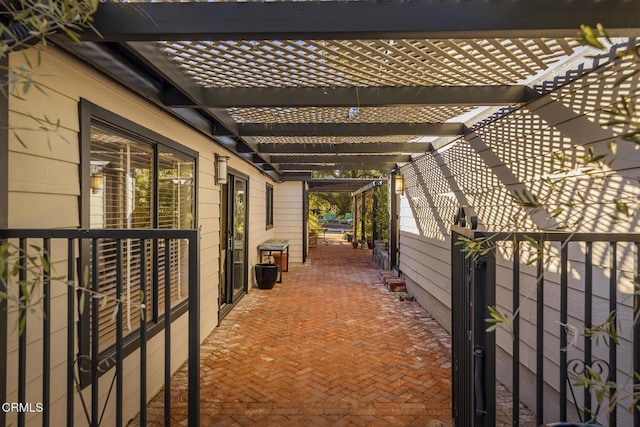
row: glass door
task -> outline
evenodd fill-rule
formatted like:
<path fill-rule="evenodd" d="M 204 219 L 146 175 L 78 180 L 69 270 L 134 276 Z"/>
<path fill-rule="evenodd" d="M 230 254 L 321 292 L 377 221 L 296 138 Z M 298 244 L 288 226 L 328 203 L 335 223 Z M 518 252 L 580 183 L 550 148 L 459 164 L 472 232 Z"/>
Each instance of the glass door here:
<path fill-rule="evenodd" d="M 247 244 L 247 182 L 245 178 L 229 174 L 228 179 L 228 184 L 223 186 L 221 204 L 221 228 L 223 237 L 221 243 L 220 310 L 223 317 L 246 291 L 248 278 L 247 267 L 247 254 L 246 250 Z"/>

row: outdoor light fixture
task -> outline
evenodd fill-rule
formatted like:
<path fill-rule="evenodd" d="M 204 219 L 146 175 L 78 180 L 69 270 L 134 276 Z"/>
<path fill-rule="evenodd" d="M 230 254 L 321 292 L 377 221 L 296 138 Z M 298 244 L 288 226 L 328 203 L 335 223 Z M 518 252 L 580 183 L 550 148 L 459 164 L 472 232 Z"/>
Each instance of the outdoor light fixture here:
<path fill-rule="evenodd" d="M 404 179 L 403 177 L 400 173 L 396 173 L 394 180 L 395 193 L 398 194 L 403 194 L 404 190 Z"/>
<path fill-rule="evenodd" d="M 104 174 L 102 173 L 96 173 L 92 175 L 91 176 L 91 180 L 90 185 L 91 189 L 94 194 L 104 189 Z"/>
<path fill-rule="evenodd" d="M 93 194 L 95 194 L 104 189 L 104 178 L 105 180 L 103 169 L 111 162 L 107 161 L 91 160 L 90 165 L 90 187 Z"/>
<path fill-rule="evenodd" d="M 216 168 L 217 170 L 215 175 L 217 184 L 227 184 L 227 164 L 229 157 L 215 154 L 215 158 Z"/>

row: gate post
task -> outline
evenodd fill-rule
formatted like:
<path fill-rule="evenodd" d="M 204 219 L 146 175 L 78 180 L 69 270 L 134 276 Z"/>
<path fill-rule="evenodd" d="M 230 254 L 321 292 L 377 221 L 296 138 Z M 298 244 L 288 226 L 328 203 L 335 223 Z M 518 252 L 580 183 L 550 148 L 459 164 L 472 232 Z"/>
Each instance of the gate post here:
<path fill-rule="evenodd" d="M 495 255 L 493 251 L 481 256 L 469 256 L 462 246 L 456 244 L 462 236 L 469 239 L 484 237 L 482 233 L 454 225 L 451 230 L 452 304 L 452 371 L 453 387 L 452 417 L 456 427 L 491 427 L 495 425 L 496 411 L 495 386 L 496 382 L 495 363 L 495 334 L 486 332 L 487 324 L 485 319 L 489 318 L 488 307 L 495 305 Z"/>

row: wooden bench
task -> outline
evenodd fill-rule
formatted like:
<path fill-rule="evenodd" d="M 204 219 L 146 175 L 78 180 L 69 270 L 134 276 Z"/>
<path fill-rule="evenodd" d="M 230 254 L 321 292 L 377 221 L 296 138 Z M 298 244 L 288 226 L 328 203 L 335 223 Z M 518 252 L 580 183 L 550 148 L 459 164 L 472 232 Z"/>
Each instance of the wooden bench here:
<path fill-rule="evenodd" d="M 266 251 L 268 256 L 270 256 L 275 252 L 280 254 L 278 266 L 280 272 L 279 276 L 278 283 L 282 283 L 282 273 L 288 271 L 289 263 L 289 240 L 281 239 L 272 239 L 265 241 L 258 245 L 258 249 L 260 252 L 260 260 L 262 261 L 263 256 Z M 283 267 L 283 259 L 285 264 Z"/>

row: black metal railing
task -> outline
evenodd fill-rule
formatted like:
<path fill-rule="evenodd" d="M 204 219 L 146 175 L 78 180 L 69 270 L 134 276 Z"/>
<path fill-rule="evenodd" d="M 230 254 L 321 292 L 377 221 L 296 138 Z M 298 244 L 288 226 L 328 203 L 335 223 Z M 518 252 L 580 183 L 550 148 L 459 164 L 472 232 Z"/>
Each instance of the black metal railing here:
<path fill-rule="evenodd" d="M 511 426 L 521 426 L 521 400 L 525 395 L 538 425 L 559 421 L 605 423 L 610 426 L 623 425 L 640 426 L 640 415 L 634 399 L 640 397 L 640 373 L 640 291 L 640 233 L 490 233 L 452 226 L 452 346 L 453 358 L 453 415 L 456 426 L 488 426 L 496 424 L 496 378 L 510 389 L 512 398 Z M 503 293 L 499 306 L 510 317 L 504 326 L 511 343 L 510 349 L 503 339 L 502 348 L 496 346 L 496 332 L 488 332 L 489 306 L 496 307 L 496 270 L 501 270 L 498 294 Z M 481 250 L 469 252 L 469 245 L 459 244 L 464 239 L 484 242 Z M 496 257 L 503 247 L 508 249 L 497 263 Z M 554 267 L 549 264 L 550 250 L 554 251 Z M 623 272 L 627 277 L 626 285 L 621 282 Z M 592 381 L 587 387 L 578 380 Z M 500 365 L 496 377 L 496 358 Z M 497 351 L 502 351 L 504 357 L 497 357 Z M 530 288 L 535 278 L 535 289 Z M 624 294 L 618 289 L 625 286 Z"/>
<path fill-rule="evenodd" d="M 188 346 L 188 426 L 199 426 L 199 239 L 197 230 L 145 230 L 17 229 L 0 231 L 0 241 L 8 249 L 1 264 L 11 270 L 0 271 L 2 298 L 0 304 L 0 344 L 0 401 L 5 402 L 0 414 L 0 426 L 11 424 L 21 427 L 27 425 L 99 425 L 108 419 L 110 425 L 123 426 L 133 417 L 130 402 L 131 396 L 139 395 L 139 425 L 147 424 L 148 382 L 157 373 L 147 371 L 151 355 L 147 344 L 152 336 L 164 330 L 164 425 L 170 425 L 172 368 L 183 361 L 171 360 L 177 349 Z M 184 250 L 188 296 L 172 306 L 172 266 L 170 262 L 172 242 L 181 242 Z M 115 246 L 115 260 L 111 266 L 115 274 L 107 293 L 100 287 L 103 258 L 100 248 L 105 241 Z M 132 275 L 125 276 L 124 250 L 133 246 L 151 249 L 136 251 L 135 269 L 138 296 L 124 295 Z M 172 321 L 186 312 L 188 317 L 188 337 L 181 342 L 172 343 Z M 104 322 L 104 312 L 107 308 L 115 335 L 114 344 L 104 348 L 100 347 L 101 326 Z M 124 330 L 123 312 L 133 299 L 138 306 L 139 319 L 134 330 Z M 164 293 L 164 313 L 157 315 L 157 307 L 151 310 L 146 307 L 160 300 L 158 292 Z M 36 368 L 33 361 L 41 358 L 41 365 Z M 163 289 L 158 286 L 158 280 L 163 281 Z"/>

